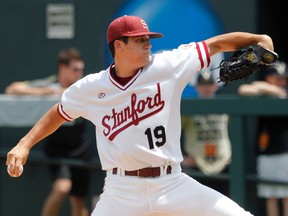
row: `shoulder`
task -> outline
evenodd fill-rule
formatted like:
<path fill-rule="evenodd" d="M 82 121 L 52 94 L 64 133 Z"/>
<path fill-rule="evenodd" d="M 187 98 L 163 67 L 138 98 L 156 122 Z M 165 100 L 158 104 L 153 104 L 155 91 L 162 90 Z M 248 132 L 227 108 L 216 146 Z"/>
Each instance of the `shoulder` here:
<path fill-rule="evenodd" d="M 197 42 L 189 42 L 191 43 L 183 44 L 180 45 L 176 48 L 164 50 L 161 50 L 155 53 L 154 55 L 157 56 L 162 57 L 160 56 L 165 57 L 166 55 L 166 57 L 171 55 L 175 55 L 176 54 L 184 51 L 196 49 L 197 47 L 202 46 L 203 43 L 201 42 L 195 43 Z"/>
<path fill-rule="evenodd" d="M 107 79 L 108 75 L 108 71 L 106 70 L 102 70 L 102 71 L 94 73 L 89 74 L 84 77 L 77 82 L 81 83 L 85 83 L 87 84 L 91 83 L 100 82 L 104 80 L 105 79 Z"/>
<path fill-rule="evenodd" d="M 88 94 L 88 92 L 92 94 L 95 91 L 97 91 L 97 89 L 101 89 L 108 81 L 108 76 L 105 70 L 98 72 L 89 74 L 84 77 L 73 84 L 65 91 L 74 94 L 83 93 Z"/>
<path fill-rule="evenodd" d="M 161 50 L 155 53 L 150 56 L 150 63 L 165 61 L 174 61 L 175 59 L 179 60 L 180 56 L 182 59 L 184 56 L 188 56 L 192 54 L 190 53 L 196 52 L 197 48 L 201 42 L 199 43 L 192 42 L 187 44 L 182 44 L 180 45 L 176 48 L 168 50 Z"/>

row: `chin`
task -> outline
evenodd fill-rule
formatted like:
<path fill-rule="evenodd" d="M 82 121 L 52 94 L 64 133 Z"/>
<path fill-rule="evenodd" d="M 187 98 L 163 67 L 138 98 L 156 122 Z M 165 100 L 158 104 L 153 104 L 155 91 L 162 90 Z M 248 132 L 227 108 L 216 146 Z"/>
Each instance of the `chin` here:
<path fill-rule="evenodd" d="M 149 62 L 149 57 L 147 58 L 145 58 L 143 62 L 143 66 L 146 66 Z"/>

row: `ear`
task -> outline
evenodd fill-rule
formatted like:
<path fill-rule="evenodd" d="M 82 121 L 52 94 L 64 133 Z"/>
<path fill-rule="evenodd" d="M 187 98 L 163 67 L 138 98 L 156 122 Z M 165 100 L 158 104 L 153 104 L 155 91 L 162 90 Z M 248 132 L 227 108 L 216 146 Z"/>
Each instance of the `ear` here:
<path fill-rule="evenodd" d="M 123 42 L 119 40 L 115 40 L 114 42 L 114 46 L 115 50 L 121 50 L 123 47 L 124 42 L 123 44 Z"/>

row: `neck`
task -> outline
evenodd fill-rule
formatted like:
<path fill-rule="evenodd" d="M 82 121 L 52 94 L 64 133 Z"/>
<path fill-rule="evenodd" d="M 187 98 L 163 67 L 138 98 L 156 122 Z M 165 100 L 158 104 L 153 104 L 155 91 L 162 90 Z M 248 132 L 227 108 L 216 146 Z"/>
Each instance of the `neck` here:
<path fill-rule="evenodd" d="M 138 71 L 141 68 L 132 68 L 128 66 L 129 67 L 123 67 L 122 65 L 122 67 L 118 65 L 115 64 L 114 66 L 115 74 L 119 77 L 125 78 L 126 77 L 131 77 L 135 75 Z"/>

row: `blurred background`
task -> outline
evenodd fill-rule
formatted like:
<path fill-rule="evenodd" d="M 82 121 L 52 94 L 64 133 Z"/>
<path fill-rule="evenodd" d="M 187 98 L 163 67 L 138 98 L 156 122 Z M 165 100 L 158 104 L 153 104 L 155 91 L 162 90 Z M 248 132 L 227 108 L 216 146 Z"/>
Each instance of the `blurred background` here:
<path fill-rule="evenodd" d="M 147 22 L 152 30 L 159 31 L 166 35 L 162 40 L 152 41 L 153 51 L 171 48 L 179 44 L 197 40 L 201 40 L 219 33 L 234 31 L 246 31 L 256 33 L 266 33 L 272 36 L 275 43 L 275 47 L 282 60 L 286 60 L 284 41 L 288 34 L 283 29 L 283 14 L 278 12 L 288 4 L 283 0 L 270 1 L 266 0 L 240 0 L 236 1 L 222 0 L 131 0 L 106 0 L 66 1 L 52 1 L 44 0 L 40 1 L 32 0 L 25 2 L 18 0 L 0 0 L 0 46 L 1 54 L 0 63 L 1 69 L 0 92 L 3 92 L 4 88 L 13 81 L 30 79 L 47 76 L 57 71 L 57 63 L 55 57 L 60 49 L 67 47 L 74 46 L 80 50 L 86 62 L 86 73 L 96 72 L 107 66 L 110 61 L 106 48 L 106 29 L 111 20 L 119 15 L 130 14 L 141 15 Z M 238 82 L 223 89 L 223 92 L 233 92 Z"/>
<path fill-rule="evenodd" d="M 85 61 L 85 74 L 94 73 L 106 68 L 111 62 L 106 43 L 106 30 L 109 24 L 114 18 L 124 15 L 138 15 L 145 19 L 151 31 L 161 32 L 166 36 L 162 39 L 152 40 L 153 52 L 173 48 L 181 44 L 205 39 L 218 34 L 234 31 L 245 31 L 255 33 L 264 33 L 270 35 L 274 40 L 275 50 L 283 61 L 288 61 L 286 53 L 286 41 L 288 32 L 284 30 L 284 16 L 279 10 L 288 7 L 288 2 L 283 0 L 239 0 L 235 1 L 227 0 L 89 0 L 82 1 L 76 0 L 31 0 L 27 1 L 15 0 L 0 0 L 0 95 L 4 92 L 5 87 L 14 81 L 27 80 L 49 76 L 57 71 L 57 64 L 55 60 L 59 50 L 69 47 L 75 47 L 80 50 Z M 6 173 L 4 150 L 13 146 L 30 128 L 13 128 L 4 126 L 0 128 L 0 150 L 2 149 L 0 169 L 0 216 L 39 215 L 44 199 L 48 192 L 50 183 L 44 163 L 32 163 L 33 169 L 25 168 L 26 175 L 19 179 L 10 179 Z M 91 190 L 91 204 L 100 192 L 103 184 L 103 174 L 99 169 L 95 169 L 94 184 Z M 220 89 L 219 94 L 236 94 L 238 86 L 245 81 L 237 81 Z M 247 206 L 252 213 L 259 213 L 258 204 L 251 204 Z M 65 205 L 61 215 L 69 215 L 69 208 Z M 257 74 L 250 77 L 246 82 L 250 82 L 257 78 Z M 91 125 L 91 134 L 93 130 Z"/>

